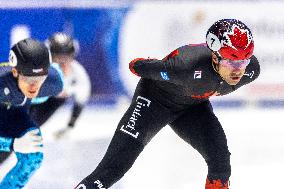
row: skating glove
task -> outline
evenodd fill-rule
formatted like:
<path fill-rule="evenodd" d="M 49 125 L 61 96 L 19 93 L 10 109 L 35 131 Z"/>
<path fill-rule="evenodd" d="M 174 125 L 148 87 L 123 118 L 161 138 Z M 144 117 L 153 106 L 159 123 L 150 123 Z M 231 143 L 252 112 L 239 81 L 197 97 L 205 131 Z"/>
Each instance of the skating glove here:
<path fill-rule="evenodd" d="M 26 134 L 19 138 L 15 138 L 13 144 L 13 150 L 16 152 L 25 153 L 29 153 L 42 152 L 43 143 L 42 142 L 42 136 L 40 136 L 39 131 L 40 133 L 39 129 L 35 129 L 35 130 L 28 131 Z"/>

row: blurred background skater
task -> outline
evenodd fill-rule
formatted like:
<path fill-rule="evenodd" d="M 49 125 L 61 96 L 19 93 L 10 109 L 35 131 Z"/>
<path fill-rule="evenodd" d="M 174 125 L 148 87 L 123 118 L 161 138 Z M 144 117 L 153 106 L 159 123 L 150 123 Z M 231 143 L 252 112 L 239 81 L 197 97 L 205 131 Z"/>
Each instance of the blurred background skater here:
<path fill-rule="evenodd" d="M 42 148 L 43 146 L 42 138 L 40 130 L 37 125 L 28 114 L 30 104 L 32 99 L 36 97 L 44 97 L 57 95 L 63 90 L 63 79 L 57 69 L 50 67 L 51 60 L 49 51 L 44 44 L 34 39 L 28 38 L 17 43 L 11 48 L 9 56 L 9 62 L 7 65 L 12 66 L 12 70 L 0 76 L 0 98 L 1 102 L 0 107 L 0 151 L 15 152 L 17 162 L 4 177 L 0 183 L 0 189 L 19 189 L 24 187 L 35 172 L 41 165 L 43 158 Z"/>
<path fill-rule="evenodd" d="M 47 41 L 47 45 L 50 50 L 53 64 L 52 65 L 58 64 L 63 73 L 64 77 L 64 87 L 62 92 L 58 96 L 54 96 L 41 98 L 34 98 L 30 107 L 30 115 L 35 123 L 39 126 L 41 126 L 62 106 L 69 100 L 72 102 L 72 112 L 69 120 L 67 126 L 61 129 L 54 133 L 57 140 L 69 132 L 74 126 L 78 118 L 81 114 L 83 108 L 89 99 L 91 90 L 90 81 L 89 77 L 83 66 L 75 60 L 76 53 L 78 52 L 79 47 L 78 43 L 65 33 L 54 33 Z M 4 162 L 9 156 L 11 152 L 0 152 L 0 163 Z"/>
<path fill-rule="evenodd" d="M 84 107 L 88 101 L 90 97 L 91 91 L 91 83 L 88 75 L 86 71 L 82 65 L 74 58 L 78 52 L 79 48 L 79 43 L 70 36 L 64 33 L 59 32 L 52 35 L 47 41 L 47 45 L 50 50 L 52 58 L 52 63 L 57 63 L 60 67 L 63 73 L 64 77 L 64 88 L 62 92 L 57 96 L 48 98 L 48 100 L 42 103 L 37 103 L 32 105 L 30 110 L 30 114 L 34 121 L 40 126 L 44 124 L 62 105 L 66 104 L 67 100 L 72 102 L 72 112 L 67 126 L 59 130 L 55 133 L 55 137 L 58 139 L 68 133 L 74 127 L 77 120 L 81 114 Z"/>

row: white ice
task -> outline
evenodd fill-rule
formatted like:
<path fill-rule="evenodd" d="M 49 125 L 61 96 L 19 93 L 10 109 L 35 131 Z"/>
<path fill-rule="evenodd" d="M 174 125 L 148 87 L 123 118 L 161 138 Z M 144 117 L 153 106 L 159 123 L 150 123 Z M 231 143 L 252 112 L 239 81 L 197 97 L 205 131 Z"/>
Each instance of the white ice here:
<path fill-rule="evenodd" d="M 45 142 L 45 158 L 42 167 L 39 169 L 25 188 L 28 189 L 73 189 L 77 183 L 91 172 L 95 168 L 105 152 L 108 144 L 120 118 L 128 106 L 121 106 L 119 107 L 108 107 L 102 108 L 88 107 L 83 113 L 82 117 L 78 120 L 78 124 L 71 134 L 62 140 L 56 141 L 53 137 L 53 132 L 65 126 L 70 113 L 67 107 L 62 108 L 42 129 L 43 135 Z M 267 109 L 243 108 L 241 109 L 215 109 L 215 112 L 223 126 L 227 136 L 229 148 L 231 153 L 232 176 L 231 177 L 231 189 L 254 189 L 281 188 L 284 166 L 284 130 L 283 123 L 284 109 Z M 112 189 L 203 189 L 207 172 L 207 168 L 205 163 L 201 156 L 190 146 L 177 137 L 170 128 L 166 127 L 151 141 L 130 170 Z M 13 155 L 5 164 L 0 167 L 1 171 L 0 174 L 1 178 L 15 162 L 15 158 Z"/>

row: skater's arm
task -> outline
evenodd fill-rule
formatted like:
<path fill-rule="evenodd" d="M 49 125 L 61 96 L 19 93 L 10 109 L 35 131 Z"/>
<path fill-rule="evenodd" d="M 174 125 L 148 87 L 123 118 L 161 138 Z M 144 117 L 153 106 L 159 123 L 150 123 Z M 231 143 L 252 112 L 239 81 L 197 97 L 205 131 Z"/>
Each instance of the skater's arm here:
<path fill-rule="evenodd" d="M 181 78 L 181 76 L 189 70 L 189 67 L 185 60 L 179 55 L 179 51 L 182 49 L 180 48 L 174 51 L 167 56 L 162 60 L 154 59 L 149 59 L 137 58 L 131 61 L 129 65 L 129 68 L 132 73 L 138 76 L 145 78 L 162 81 L 165 81 L 177 84 L 182 84 L 183 82 Z"/>

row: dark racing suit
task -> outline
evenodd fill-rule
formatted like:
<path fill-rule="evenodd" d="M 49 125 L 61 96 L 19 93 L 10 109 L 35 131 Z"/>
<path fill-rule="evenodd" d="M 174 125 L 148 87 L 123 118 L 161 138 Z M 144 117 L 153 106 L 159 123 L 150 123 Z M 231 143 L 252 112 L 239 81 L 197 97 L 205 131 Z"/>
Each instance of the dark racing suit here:
<path fill-rule="evenodd" d="M 234 86 L 227 84 L 214 69 L 212 65 L 212 53 L 204 44 L 198 45 L 189 45 L 181 47 L 174 51 L 162 60 L 157 60 L 149 59 L 133 61 L 130 64 L 130 70 L 141 78 L 138 84 L 131 104 L 119 123 L 115 133 L 104 157 L 95 170 L 79 184 L 77 188 L 97 189 L 108 188 L 123 176 L 131 167 L 148 142 L 167 124 L 184 140 L 199 152 L 205 160 L 208 166 L 208 179 L 213 180 L 220 179 L 223 183 L 227 182 L 231 173 L 230 160 L 230 153 L 228 149 L 226 137 L 221 125 L 213 112 L 212 106 L 208 100 L 210 96 L 217 95 L 224 95 L 232 92 L 236 90 L 240 87 L 251 82 L 257 78 L 260 72 L 260 66 L 255 56 L 252 56 L 249 64 L 246 68 L 246 72 L 238 84 Z"/>

